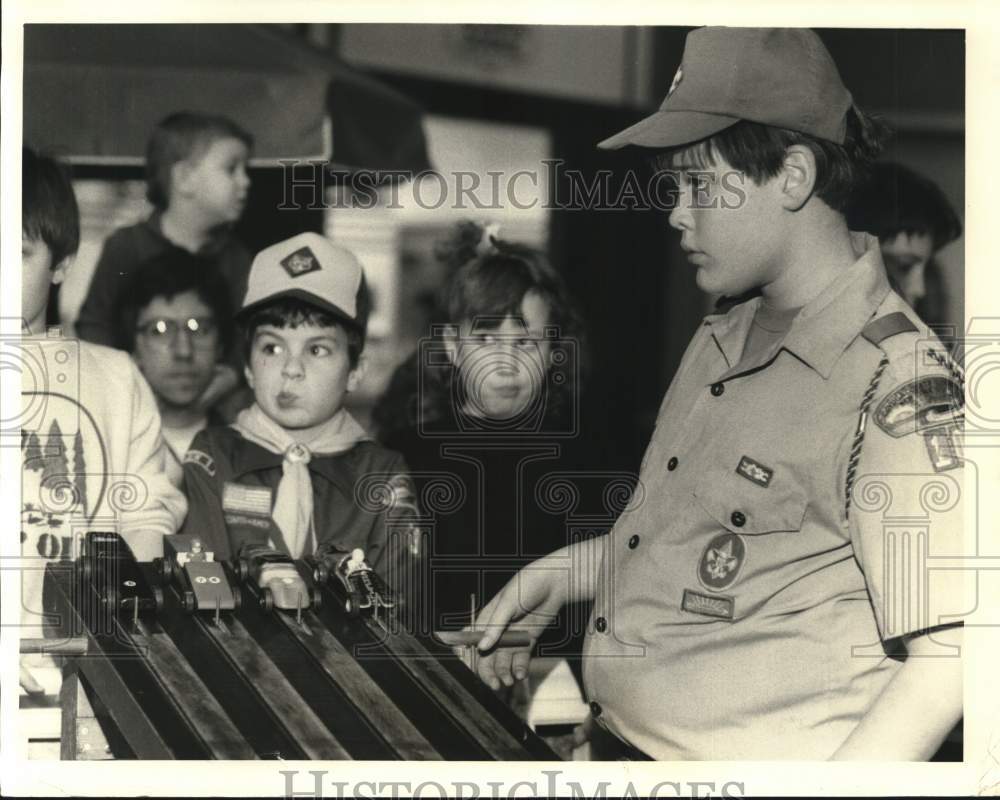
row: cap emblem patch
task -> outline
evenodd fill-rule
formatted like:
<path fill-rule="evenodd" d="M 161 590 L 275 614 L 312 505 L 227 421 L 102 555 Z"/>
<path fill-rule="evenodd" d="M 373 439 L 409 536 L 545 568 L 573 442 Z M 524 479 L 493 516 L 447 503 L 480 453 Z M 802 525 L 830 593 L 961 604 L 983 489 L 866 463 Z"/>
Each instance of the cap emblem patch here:
<path fill-rule="evenodd" d="M 321 269 L 318 260 L 308 246 L 304 246 L 280 261 L 281 265 L 292 278 L 296 278 Z"/>

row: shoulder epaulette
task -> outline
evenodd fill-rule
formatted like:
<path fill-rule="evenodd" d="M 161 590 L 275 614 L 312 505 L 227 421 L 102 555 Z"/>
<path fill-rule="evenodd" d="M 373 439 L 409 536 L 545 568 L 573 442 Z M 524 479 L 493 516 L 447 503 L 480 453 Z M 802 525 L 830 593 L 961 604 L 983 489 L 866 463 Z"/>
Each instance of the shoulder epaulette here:
<path fill-rule="evenodd" d="M 883 341 L 900 333 L 917 332 L 917 328 L 904 313 L 897 311 L 878 318 L 867 324 L 860 335 L 874 345 L 878 346 Z"/>

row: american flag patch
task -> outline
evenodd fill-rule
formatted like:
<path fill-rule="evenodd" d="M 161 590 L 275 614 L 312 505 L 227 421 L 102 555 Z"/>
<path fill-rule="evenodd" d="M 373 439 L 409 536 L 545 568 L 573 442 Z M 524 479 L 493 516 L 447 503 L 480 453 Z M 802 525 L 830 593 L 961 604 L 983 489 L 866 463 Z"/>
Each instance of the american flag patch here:
<path fill-rule="evenodd" d="M 229 512 L 240 512 L 260 516 L 270 516 L 271 510 L 272 490 L 267 487 L 248 486 L 230 482 L 225 482 L 223 489 L 222 502 L 223 510 Z"/>
<path fill-rule="evenodd" d="M 769 486 L 770 481 L 773 475 L 773 470 L 744 455 L 741 459 L 736 469 L 737 473 L 754 483 L 765 488 Z"/>

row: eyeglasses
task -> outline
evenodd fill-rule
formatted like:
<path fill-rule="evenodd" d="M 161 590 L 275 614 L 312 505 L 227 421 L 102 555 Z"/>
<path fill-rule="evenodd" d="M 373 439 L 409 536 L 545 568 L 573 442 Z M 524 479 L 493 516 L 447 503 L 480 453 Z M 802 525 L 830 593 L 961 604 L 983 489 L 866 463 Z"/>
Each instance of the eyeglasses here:
<path fill-rule="evenodd" d="M 179 332 L 183 330 L 188 336 L 192 346 L 208 348 L 215 345 L 218 328 L 214 320 L 210 318 L 192 318 L 184 320 L 170 319 L 163 318 L 151 320 L 137 327 L 137 332 L 146 338 L 151 345 L 164 348 L 172 346 L 176 343 Z"/>

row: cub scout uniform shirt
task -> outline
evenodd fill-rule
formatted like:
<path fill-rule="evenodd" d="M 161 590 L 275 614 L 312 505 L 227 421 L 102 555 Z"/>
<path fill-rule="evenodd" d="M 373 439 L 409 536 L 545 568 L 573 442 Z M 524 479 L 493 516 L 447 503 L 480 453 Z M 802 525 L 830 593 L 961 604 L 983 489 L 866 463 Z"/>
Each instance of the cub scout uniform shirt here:
<path fill-rule="evenodd" d="M 864 254 L 800 312 L 784 339 L 740 364 L 759 297 L 704 321 L 690 345 L 662 405 L 631 504 L 607 539 L 584 659 L 585 685 L 595 718 L 615 735 L 657 759 L 826 759 L 849 736 L 901 664 L 898 636 L 948 622 L 972 607 L 959 598 L 961 573 L 925 569 L 924 558 L 962 556 L 961 379 L 941 345 L 889 286 L 875 239 L 855 236 L 855 249 Z"/>

